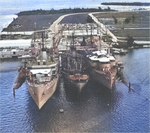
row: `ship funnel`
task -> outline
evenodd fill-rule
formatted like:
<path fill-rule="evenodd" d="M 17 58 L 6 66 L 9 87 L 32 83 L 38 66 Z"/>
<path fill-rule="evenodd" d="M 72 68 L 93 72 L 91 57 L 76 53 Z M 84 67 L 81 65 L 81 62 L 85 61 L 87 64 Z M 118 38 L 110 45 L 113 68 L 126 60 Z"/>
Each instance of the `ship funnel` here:
<path fill-rule="evenodd" d="M 43 60 L 47 60 L 47 55 L 46 51 L 42 51 L 42 58 Z"/>
<path fill-rule="evenodd" d="M 81 42 L 81 46 L 86 46 L 85 37 L 83 37 L 83 41 Z"/>
<path fill-rule="evenodd" d="M 42 31 L 42 51 L 46 51 L 44 44 L 44 33 Z"/>

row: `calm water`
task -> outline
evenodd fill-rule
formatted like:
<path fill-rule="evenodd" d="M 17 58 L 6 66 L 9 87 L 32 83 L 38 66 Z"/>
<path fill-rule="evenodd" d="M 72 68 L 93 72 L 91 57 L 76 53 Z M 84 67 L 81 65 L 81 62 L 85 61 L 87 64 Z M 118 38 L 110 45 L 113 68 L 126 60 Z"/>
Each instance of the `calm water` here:
<path fill-rule="evenodd" d="M 15 15 L 1 15 L 0 13 L 0 32 L 4 29 L 2 28 L 6 28 L 13 20 L 13 18 L 17 18 L 19 16 Z"/>
<path fill-rule="evenodd" d="M 0 75 L 0 112 L 0 132 L 12 132 L 16 133 L 25 132 L 150 132 L 150 117 L 150 107 L 149 109 L 150 101 L 150 80 L 149 82 L 150 76 L 150 49 L 146 48 L 147 49 L 138 49 L 130 50 L 128 54 L 123 56 L 118 56 L 124 64 L 124 72 L 125 76 L 130 83 L 134 91 L 129 92 L 127 87 L 119 81 L 116 82 L 116 88 L 110 93 L 106 91 L 99 85 L 93 81 L 90 81 L 80 94 L 74 89 L 68 86 L 64 82 L 62 77 L 56 91 L 54 94 L 43 107 L 41 110 L 38 109 L 35 103 L 30 96 L 28 92 L 26 83 L 24 83 L 20 89 L 16 90 L 16 94 L 14 99 L 12 86 L 15 81 L 16 76 L 18 67 L 22 65 L 20 61 L 1 62 L 0 65 L 1 72 Z M 59 109 L 64 108 L 64 113 L 59 113 Z"/>
<path fill-rule="evenodd" d="M 73 8 L 95 8 L 102 7 L 100 8 L 105 8 L 109 7 L 107 6 L 101 5 L 102 2 L 109 2 L 108 0 L 75 0 L 77 1 L 71 0 L 0 0 L 0 14 L 7 14 L 11 13 L 12 14 L 17 13 L 21 11 L 32 10 L 40 9 L 44 9 L 49 10 L 53 8 L 56 9 Z M 146 6 L 147 7 L 143 6 L 139 7 L 140 6 L 111 6 L 111 5 L 109 6 L 111 9 L 126 10 L 130 10 L 134 9 L 145 8 L 150 9 L 150 7 Z M 122 0 L 121 2 L 132 2 L 136 1 L 137 2 L 141 2 L 141 0 L 132 0 L 134 1 L 128 0 Z M 121 1 L 119 0 L 110 0 L 110 2 L 119 2 Z M 146 0 L 142 0 L 142 2 L 149 2 Z"/>

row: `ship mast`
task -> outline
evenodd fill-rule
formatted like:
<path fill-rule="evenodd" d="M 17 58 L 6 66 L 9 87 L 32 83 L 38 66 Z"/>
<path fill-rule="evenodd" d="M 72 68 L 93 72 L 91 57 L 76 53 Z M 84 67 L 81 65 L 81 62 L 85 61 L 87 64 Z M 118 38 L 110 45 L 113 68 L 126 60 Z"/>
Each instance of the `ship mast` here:
<path fill-rule="evenodd" d="M 34 43 L 35 45 L 36 35 L 36 22 L 34 22 L 34 32 L 33 36 L 34 34 L 33 41 L 34 39 Z"/>
<path fill-rule="evenodd" d="M 90 35 L 91 44 L 93 47 L 92 36 L 92 22 L 91 25 L 91 37 Z"/>
<path fill-rule="evenodd" d="M 44 33 L 42 31 L 42 59 L 46 61 L 47 60 L 47 56 L 46 49 L 44 46 Z"/>
<path fill-rule="evenodd" d="M 99 36 L 99 42 L 98 47 L 98 51 L 101 50 L 101 36 Z"/>
<path fill-rule="evenodd" d="M 42 50 L 44 50 L 44 35 L 42 31 Z"/>
<path fill-rule="evenodd" d="M 72 33 L 72 42 L 74 48 L 74 33 Z"/>

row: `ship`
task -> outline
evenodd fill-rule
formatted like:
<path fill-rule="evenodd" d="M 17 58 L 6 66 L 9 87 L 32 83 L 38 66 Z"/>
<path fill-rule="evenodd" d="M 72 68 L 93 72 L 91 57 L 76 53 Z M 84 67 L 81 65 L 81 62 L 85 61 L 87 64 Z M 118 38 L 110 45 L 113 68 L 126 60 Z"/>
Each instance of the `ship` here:
<path fill-rule="evenodd" d="M 26 80 L 28 87 L 29 92 L 31 96 L 37 105 L 40 110 L 42 107 L 53 94 L 55 92 L 58 82 L 59 78 L 58 71 L 58 67 L 56 62 L 53 62 L 53 64 L 48 64 L 49 62 L 48 61 L 44 62 L 40 62 L 43 63 L 47 63 L 39 65 L 34 62 L 35 64 L 30 67 L 29 75 L 28 76 Z"/>
<path fill-rule="evenodd" d="M 13 88 L 14 90 L 20 88 L 22 85 L 26 80 L 26 72 L 27 72 L 24 66 L 21 66 L 20 68 L 19 66 L 18 73 L 15 83 L 13 84 Z"/>
<path fill-rule="evenodd" d="M 42 47 L 40 51 L 39 50 L 39 55 L 33 60 L 28 62 L 27 65 L 27 69 L 29 70 L 26 80 L 28 87 L 29 92 L 31 96 L 37 105 L 40 110 L 42 107 L 47 101 L 54 93 L 57 87 L 57 86 L 59 79 L 59 65 L 58 54 L 53 52 L 54 50 L 53 48 L 49 49 L 45 47 L 43 41 L 42 42 Z"/>
<path fill-rule="evenodd" d="M 110 54 L 110 48 L 102 48 L 101 44 L 97 44 L 99 45 L 96 47 L 94 47 L 94 44 L 91 39 L 91 46 L 89 47 L 86 43 L 85 38 L 83 38 L 83 41 L 82 41 L 80 46 L 77 46 L 78 49 L 77 50 L 79 54 L 83 55 L 87 67 L 86 68 L 89 73 L 91 79 L 95 80 L 96 81 L 107 88 L 111 90 L 113 87 L 115 83 L 115 80 L 118 69 L 118 62 L 119 60 L 115 58 L 115 57 Z"/>
<path fill-rule="evenodd" d="M 54 53 L 54 49 L 52 48 L 48 49 L 45 45 L 43 40 L 44 40 L 42 37 L 42 48 L 36 49 L 35 53 L 37 55 L 32 58 L 23 57 L 24 66 L 20 68 L 17 78 L 17 79 L 13 87 L 16 89 L 20 87 L 24 81 L 24 77 L 26 79 L 27 87 L 28 85 L 28 90 L 32 98 L 35 102 L 39 109 L 41 109 L 43 106 L 54 93 L 57 87 L 57 86 L 59 79 L 59 62 L 58 57 L 59 59 L 58 53 Z M 38 53 L 36 53 L 37 52 L 38 50 Z"/>
<path fill-rule="evenodd" d="M 76 48 L 72 45 L 71 47 L 70 45 L 70 50 L 67 51 L 61 54 L 62 69 L 62 73 L 65 78 L 67 82 L 74 86 L 80 91 L 82 90 L 82 89 L 87 83 L 89 79 L 89 76 L 85 71 L 83 56 L 77 53 Z"/>
<path fill-rule="evenodd" d="M 115 83 L 116 76 L 118 68 L 118 61 L 120 60 L 115 59 L 114 56 L 111 55 L 106 52 L 108 51 L 102 50 L 98 50 L 100 51 L 95 51 L 91 52 L 94 54 L 90 55 L 87 55 L 87 61 L 89 66 L 90 72 L 91 77 L 96 81 L 109 89 L 112 89 Z"/>

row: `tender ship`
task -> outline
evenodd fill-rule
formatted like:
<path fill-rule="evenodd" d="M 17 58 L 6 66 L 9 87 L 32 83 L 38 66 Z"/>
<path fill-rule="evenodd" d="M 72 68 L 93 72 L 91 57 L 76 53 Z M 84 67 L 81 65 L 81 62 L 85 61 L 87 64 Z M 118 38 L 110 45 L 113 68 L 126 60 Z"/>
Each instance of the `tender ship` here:
<path fill-rule="evenodd" d="M 70 46 L 70 50 L 64 53 L 63 52 L 61 56 L 62 68 L 62 73 L 65 78 L 66 79 L 68 80 L 66 81 L 73 85 L 81 91 L 82 89 L 87 83 L 89 79 L 89 75 L 85 72 L 83 56 L 77 53 L 76 48 L 74 46 Z"/>

